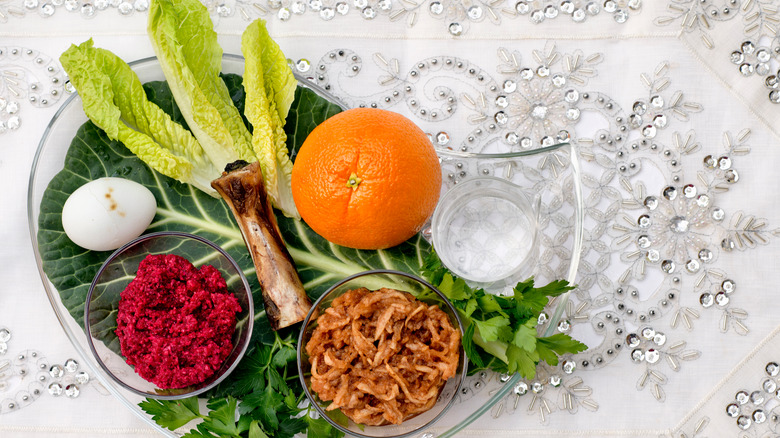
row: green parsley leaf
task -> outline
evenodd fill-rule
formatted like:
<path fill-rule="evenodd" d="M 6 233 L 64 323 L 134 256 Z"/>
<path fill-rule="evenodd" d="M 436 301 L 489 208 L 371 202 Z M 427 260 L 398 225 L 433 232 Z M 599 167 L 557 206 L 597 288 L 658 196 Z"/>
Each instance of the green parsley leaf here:
<path fill-rule="evenodd" d="M 236 414 L 237 400 L 229 395 L 226 399 L 216 399 L 210 400 L 207 406 L 211 409 L 208 415 L 204 420 L 204 424 L 208 426 L 208 430 L 219 435 L 238 436 L 241 432 L 236 422 Z"/>
<path fill-rule="evenodd" d="M 243 399 L 242 404 L 253 408 L 249 413 L 254 419 L 259 420 L 262 427 L 267 433 L 272 434 L 279 428 L 279 420 L 277 416 L 277 408 L 283 404 L 284 396 L 275 390 L 269 385 L 263 390 L 254 392 L 248 395 Z"/>
<path fill-rule="evenodd" d="M 296 349 L 288 346 L 284 346 L 278 351 L 274 355 L 272 360 L 272 364 L 276 367 L 280 368 L 285 366 L 289 363 L 297 358 L 297 354 Z"/>
<path fill-rule="evenodd" d="M 531 379 L 536 376 L 536 366 L 539 360 L 539 356 L 535 351 L 531 352 L 511 344 L 507 347 L 508 368 L 508 372 L 511 373 L 517 372 L 526 378 Z"/>
<path fill-rule="evenodd" d="M 484 321 L 474 319 L 472 322 L 476 325 L 476 329 L 484 341 L 489 342 L 498 340 L 499 328 L 509 326 L 510 323 L 509 318 L 499 315 Z"/>
<path fill-rule="evenodd" d="M 321 417 L 314 419 L 307 415 L 302 418 L 307 422 L 307 438 L 338 438 L 343 435 L 340 431 L 332 426 L 328 421 Z M 339 409 L 338 413 L 342 413 Z"/>
<path fill-rule="evenodd" d="M 280 422 L 280 426 L 278 432 L 274 434 L 274 438 L 291 438 L 295 435 L 303 431 L 308 427 L 308 423 L 302 418 L 287 417 Z"/>
<path fill-rule="evenodd" d="M 248 438 L 269 438 L 267 434 L 261 429 L 257 421 L 253 421 L 250 425 Z"/>
<path fill-rule="evenodd" d="M 567 354 L 568 353 L 575 354 L 587 350 L 587 346 L 581 342 L 578 341 L 565 334 L 559 333 L 548 337 L 538 338 L 538 344 L 545 346 L 559 355 Z"/>
<path fill-rule="evenodd" d="M 161 426 L 169 429 L 174 430 L 201 416 L 199 409 L 198 402 L 196 397 L 191 397 L 180 400 L 167 400 L 147 399 L 139 403 L 139 405 L 143 411 L 152 416 L 152 419 Z"/>
<path fill-rule="evenodd" d="M 534 324 L 525 323 L 527 324 L 520 325 L 514 335 L 512 342 L 515 346 L 522 348 L 529 352 L 535 351 L 537 347 L 537 332 L 535 328 L 535 321 L 528 321 Z"/>
<path fill-rule="evenodd" d="M 464 280 L 459 278 L 454 278 L 450 273 L 444 275 L 442 281 L 438 284 L 438 288 L 446 297 L 452 301 L 469 300 L 469 288 Z"/>

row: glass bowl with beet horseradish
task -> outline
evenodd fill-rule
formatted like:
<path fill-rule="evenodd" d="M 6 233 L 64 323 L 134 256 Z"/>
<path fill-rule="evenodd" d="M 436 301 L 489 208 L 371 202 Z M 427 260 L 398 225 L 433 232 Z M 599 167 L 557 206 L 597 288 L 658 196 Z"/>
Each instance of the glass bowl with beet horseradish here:
<path fill-rule="evenodd" d="M 461 342 L 463 328 L 456 310 L 443 294 L 425 280 L 403 272 L 390 270 L 370 270 L 353 275 L 336 283 L 317 300 L 303 322 L 298 344 L 297 360 L 300 379 L 308 400 L 331 425 L 350 436 L 362 438 L 387 437 L 399 438 L 423 433 L 447 412 L 463 384 L 467 371 L 467 360 Z"/>
<path fill-rule="evenodd" d="M 119 385 L 141 396 L 160 399 L 180 399 L 203 393 L 223 381 L 234 369 L 246 351 L 251 337 L 254 310 L 251 292 L 247 279 L 235 261 L 219 246 L 200 236 L 179 232 L 168 231 L 143 235 L 121 247 L 111 254 L 98 271 L 87 293 L 84 322 L 89 347 L 99 366 Z"/>

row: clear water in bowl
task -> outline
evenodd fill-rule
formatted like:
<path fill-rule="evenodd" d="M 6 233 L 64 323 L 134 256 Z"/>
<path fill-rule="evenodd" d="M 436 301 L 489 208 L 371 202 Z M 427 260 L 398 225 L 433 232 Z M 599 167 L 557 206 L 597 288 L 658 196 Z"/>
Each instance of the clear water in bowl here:
<path fill-rule="evenodd" d="M 506 180 L 492 177 L 479 177 L 460 182 L 442 196 L 432 219 L 432 237 L 435 250 L 444 264 L 456 275 L 480 287 L 497 288 L 514 284 L 532 275 L 537 251 L 537 235 L 538 211 L 520 187 Z"/>

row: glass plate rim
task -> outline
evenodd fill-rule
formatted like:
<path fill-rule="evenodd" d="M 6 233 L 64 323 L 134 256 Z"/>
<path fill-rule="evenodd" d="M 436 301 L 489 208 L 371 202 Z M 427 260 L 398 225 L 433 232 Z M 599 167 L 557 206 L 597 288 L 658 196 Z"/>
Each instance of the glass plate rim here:
<path fill-rule="evenodd" d="M 138 417 L 157 431 L 169 437 L 176 438 L 178 435 L 156 423 L 135 404 L 129 401 L 93 361 L 87 350 L 80 343 L 66 321 L 70 316 L 62 312 L 57 303 L 59 295 L 53 291 L 47 276 L 43 270 L 41 256 L 38 250 L 36 207 L 33 202 L 39 168 L 46 142 L 59 118 L 71 107 L 78 94 L 74 92 L 62 103 L 46 126 L 37 147 L 31 166 L 27 194 L 27 210 L 28 228 L 37 269 L 49 302 L 61 327 L 71 344 L 103 386 L 117 399 Z M 534 149 L 502 153 L 485 153 L 465 152 L 436 147 L 437 154 L 451 158 L 463 158 L 486 159 L 527 157 L 555 151 L 559 149 L 568 150 L 575 179 L 574 187 L 575 205 L 575 224 L 572 256 L 566 280 L 573 284 L 579 264 L 583 235 L 584 212 L 579 160 L 572 143 L 558 143 L 552 145 Z M 438 435 L 439 438 L 454 436 L 490 409 L 509 392 L 521 378 L 520 374 L 515 374 L 484 403 L 468 416 Z M 325 99 L 338 106 L 343 110 L 348 109 L 340 100 L 321 87 L 307 79 L 293 68 L 293 72 L 300 86 L 310 89 Z M 568 298 L 568 292 L 562 296 L 553 313 L 552 320 L 556 321 L 560 318 Z M 157 56 L 150 56 L 127 62 L 131 68 L 154 62 L 159 62 Z M 244 56 L 224 52 L 222 60 L 244 63 Z M 555 324 L 550 324 L 545 335 L 549 336 L 554 328 Z"/>

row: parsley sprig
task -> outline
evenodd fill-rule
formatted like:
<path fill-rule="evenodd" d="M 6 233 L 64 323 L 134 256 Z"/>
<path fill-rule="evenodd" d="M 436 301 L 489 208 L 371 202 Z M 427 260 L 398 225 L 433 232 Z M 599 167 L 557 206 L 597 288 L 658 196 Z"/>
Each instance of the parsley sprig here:
<path fill-rule="evenodd" d="M 300 407 L 305 396 L 299 382 L 295 363 L 296 353 L 295 342 L 290 334 L 284 339 L 276 332 L 268 332 L 263 334 L 255 349 L 245 357 L 231 376 L 230 383 L 218 387 L 211 395 L 206 405 L 207 411 L 202 414 L 196 397 L 176 401 L 148 399 L 138 405 L 158 424 L 171 430 L 179 428 L 194 420 L 198 420 L 193 429 L 185 434 L 183 438 L 290 438 L 300 432 L 307 431 L 307 437 L 340 438 L 343 434 L 334 428 L 322 417 L 312 418 L 309 414 L 312 406 Z"/>
<path fill-rule="evenodd" d="M 514 286 L 512 296 L 499 296 L 487 293 L 482 289 L 473 289 L 462 279 L 455 277 L 441 262 L 433 250 L 425 259 L 421 273 L 451 301 L 460 315 L 464 330 L 462 341 L 464 349 L 471 363 L 469 375 L 486 368 L 503 373 L 519 373 L 525 378 L 532 379 L 535 375 L 537 366 L 541 360 L 553 366 L 558 364 L 559 356 L 569 353 L 578 353 L 586 350 L 587 346 L 566 334 L 560 333 L 545 337 L 539 336 L 537 329 L 538 318 L 551 299 L 575 288 L 564 280 L 554 281 L 542 287 L 535 287 L 533 277 Z"/>

